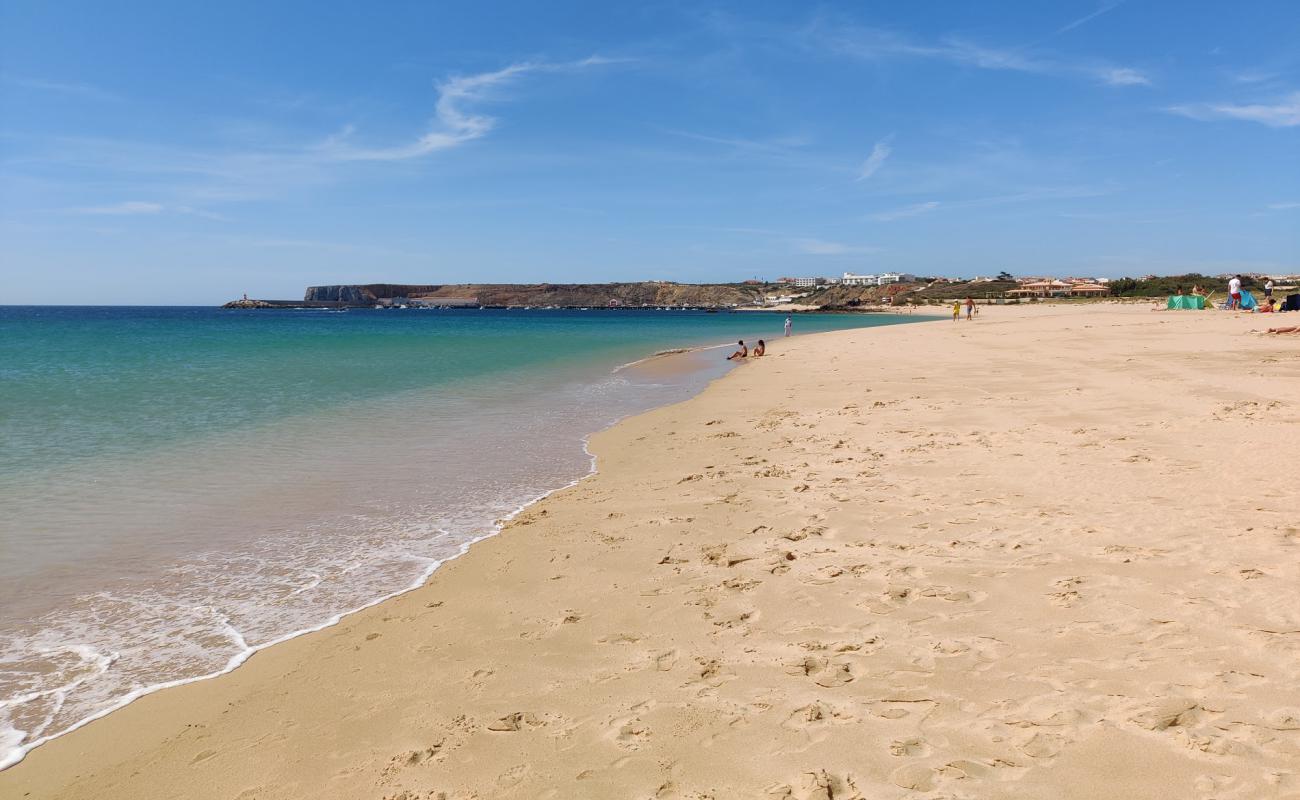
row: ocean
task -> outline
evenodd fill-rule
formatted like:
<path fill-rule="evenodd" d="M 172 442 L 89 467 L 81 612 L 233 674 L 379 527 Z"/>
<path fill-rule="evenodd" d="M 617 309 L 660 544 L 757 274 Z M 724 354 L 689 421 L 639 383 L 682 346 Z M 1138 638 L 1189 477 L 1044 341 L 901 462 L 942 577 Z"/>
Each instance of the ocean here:
<path fill-rule="evenodd" d="M 224 673 L 266 646 L 336 622 L 341 616 L 422 584 L 438 565 L 461 554 L 525 505 L 590 473 L 585 437 L 630 414 L 687 398 L 730 368 L 723 349 L 700 350 L 672 370 L 642 370 L 623 366 L 665 349 L 706 347 L 782 336 L 782 314 L 637 310 L 231 310 L 179 307 L 0 307 L 0 769 L 17 761 L 31 748 L 157 689 Z M 794 318 L 795 333 L 905 323 L 910 318 L 891 315 L 805 315 Z"/>

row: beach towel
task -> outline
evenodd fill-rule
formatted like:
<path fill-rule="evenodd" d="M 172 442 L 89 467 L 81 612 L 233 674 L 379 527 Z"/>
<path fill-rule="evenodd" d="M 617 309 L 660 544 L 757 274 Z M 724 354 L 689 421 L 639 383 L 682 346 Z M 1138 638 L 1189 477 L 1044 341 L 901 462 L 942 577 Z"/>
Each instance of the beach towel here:
<path fill-rule="evenodd" d="M 1198 295 L 1183 295 L 1179 296 L 1168 296 L 1166 310 L 1173 310 L 1186 309 L 1199 310 L 1205 308 L 1205 298 Z"/>

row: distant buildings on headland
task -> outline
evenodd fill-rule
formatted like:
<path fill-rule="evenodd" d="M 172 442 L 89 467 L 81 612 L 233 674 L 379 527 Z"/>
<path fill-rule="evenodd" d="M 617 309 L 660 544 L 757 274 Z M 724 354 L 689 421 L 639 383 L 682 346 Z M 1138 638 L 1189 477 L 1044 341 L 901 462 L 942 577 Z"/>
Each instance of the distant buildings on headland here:
<path fill-rule="evenodd" d="M 782 277 L 777 280 L 777 284 L 788 284 L 800 288 L 814 288 L 820 286 L 836 285 L 857 286 L 882 286 L 895 283 L 911 283 L 917 280 L 915 275 L 903 273 L 859 274 L 844 272 L 841 277 Z"/>

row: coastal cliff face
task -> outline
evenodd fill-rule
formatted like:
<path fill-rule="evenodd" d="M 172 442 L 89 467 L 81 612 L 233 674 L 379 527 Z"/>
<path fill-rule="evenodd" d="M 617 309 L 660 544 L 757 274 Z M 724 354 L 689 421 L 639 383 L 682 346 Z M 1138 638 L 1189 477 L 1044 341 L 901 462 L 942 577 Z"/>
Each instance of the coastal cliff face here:
<path fill-rule="evenodd" d="M 354 304 L 368 304 L 380 299 L 400 297 L 415 297 L 435 292 L 443 287 L 436 285 L 369 284 L 371 285 L 336 285 L 308 287 L 304 297 L 304 302 L 338 302 Z"/>
<path fill-rule="evenodd" d="M 653 305 L 722 306 L 751 303 L 762 294 L 757 287 L 727 284 L 707 285 L 642 282 L 636 283 L 580 284 L 484 284 L 416 285 L 385 284 L 317 286 L 307 288 L 305 302 L 335 302 L 353 304 L 370 304 L 383 299 L 402 298 L 433 300 L 443 299 L 472 300 L 482 305 L 583 306 L 600 307 Z"/>

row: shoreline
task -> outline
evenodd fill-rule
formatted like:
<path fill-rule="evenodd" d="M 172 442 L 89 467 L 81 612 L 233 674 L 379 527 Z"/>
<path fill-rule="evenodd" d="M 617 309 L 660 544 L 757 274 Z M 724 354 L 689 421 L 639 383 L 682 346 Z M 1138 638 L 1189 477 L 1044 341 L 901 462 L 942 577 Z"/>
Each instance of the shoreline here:
<path fill-rule="evenodd" d="M 623 417 L 598 430 L 582 435 L 579 443 L 588 461 L 587 471 L 577 478 L 535 496 L 494 522 L 491 531 L 459 543 L 457 554 L 441 559 L 433 559 L 423 572 L 407 586 L 382 595 L 354 608 L 333 613 L 318 624 L 296 630 L 257 645 L 249 645 L 235 632 L 243 649 L 231 657 L 221 669 L 203 675 L 163 681 L 133 690 L 113 704 L 84 718 L 55 734 L 40 737 L 28 743 L 15 745 L 9 753 L 0 752 L 0 774 L 22 762 L 36 749 L 123 709 L 140 699 L 160 692 L 192 684 L 218 679 L 233 672 L 258 653 L 302 637 L 332 628 L 351 616 L 358 614 L 427 585 L 439 568 L 467 554 L 473 545 L 498 535 L 517 517 L 529 508 L 554 494 L 572 488 L 597 473 L 597 458 L 589 449 L 590 438 L 628 418 Z M 613 374 L 658 360 L 671 360 L 671 356 L 684 356 L 728 346 L 722 344 L 665 350 L 611 369 Z M 35 696 L 30 694 L 0 701 L 0 707 L 25 702 Z M 695 369 L 670 370 L 669 374 L 678 375 Z M 45 694 L 70 688 L 63 686 L 38 693 Z"/>
<path fill-rule="evenodd" d="M 419 586 L 355 612 L 330 627 L 260 650 L 258 659 L 247 659 L 241 668 L 218 678 L 148 695 L 93 724 L 50 741 L 33 751 L 20 763 L 0 773 L 0 787 L 59 790 L 59 796 L 137 797 L 160 796 L 198 778 L 199 764 L 212 796 L 234 796 L 239 782 L 264 786 L 262 792 L 248 797 L 302 796 L 299 791 L 313 795 L 386 797 L 425 797 L 422 786 L 451 789 L 449 797 L 472 796 L 455 792 L 484 792 L 490 784 L 503 795 L 535 796 L 546 787 L 569 786 L 569 796 L 607 796 L 600 791 L 643 784 L 653 790 L 651 775 L 660 787 L 672 783 L 682 791 L 720 785 L 735 788 L 753 785 L 723 769 L 724 775 L 712 778 L 699 767 L 711 762 L 706 752 L 693 758 L 682 747 L 699 749 L 698 735 L 687 735 L 680 748 L 653 733 L 665 724 L 659 713 L 679 717 L 674 698 L 694 697 L 705 709 L 702 730 L 717 744 L 712 757 L 720 766 L 740 756 L 726 742 L 745 743 L 745 731 L 803 740 L 802 751 L 821 753 L 812 763 L 802 757 L 771 758 L 764 764 L 748 762 L 758 777 L 770 778 L 777 767 L 788 773 L 792 795 L 803 798 L 796 773 L 808 771 L 829 786 L 834 781 L 841 789 L 852 783 L 862 791 L 882 791 L 875 784 L 895 792 L 908 791 L 898 780 L 914 784 L 910 790 L 928 791 L 942 786 L 941 771 L 932 774 L 918 767 L 905 774 L 886 769 L 882 774 L 874 756 L 861 758 L 856 779 L 845 778 L 843 748 L 816 731 L 833 724 L 844 735 L 879 725 L 859 709 L 846 687 L 869 687 L 881 682 L 881 690 L 870 691 L 875 703 L 890 707 L 915 700 L 888 699 L 944 686 L 917 673 L 922 683 L 906 682 L 910 689 L 888 689 L 886 677 L 866 654 L 879 651 L 877 645 L 854 644 L 856 633 L 844 641 L 856 649 L 840 650 L 796 647 L 771 640 L 785 623 L 776 624 L 798 610 L 783 608 L 789 594 L 770 595 L 761 584 L 796 574 L 800 579 L 790 589 L 827 615 L 822 627 L 843 627 L 844 633 L 861 626 L 844 618 L 833 597 L 842 597 L 836 581 L 853 580 L 857 572 L 845 572 L 843 546 L 855 543 L 853 526 L 842 519 L 857 503 L 869 503 L 877 490 L 852 501 L 854 480 L 872 485 L 915 473 L 931 482 L 948 480 L 887 438 L 875 444 L 856 444 L 843 455 L 821 454 L 819 440 L 837 434 L 824 433 L 821 428 L 865 424 L 872 430 L 889 420 L 870 416 L 859 401 L 845 404 L 844 389 L 825 383 L 837 371 L 867 369 L 840 357 L 880 346 L 926 347 L 936 366 L 950 347 L 970 348 L 962 341 L 973 335 L 990 345 L 992 332 L 1014 334 L 1029 327 L 1059 336 L 1057 326 L 1070 327 L 1071 335 L 1086 335 L 1084 329 L 1101 329 L 1096 336 L 1127 337 L 1127 329 L 1158 332 L 1164 321 L 1179 327 L 1182 336 L 1207 335 L 1201 328 L 1215 327 L 1215 334 L 1242 336 L 1241 325 L 1221 319 L 1161 319 L 1163 316 L 1129 312 L 1054 311 L 1050 307 L 987 317 L 965 329 L 967 323 L 943 326 L 897 326 L 834 332 L 823 336 L 805 334 L 790 340 L 774 340 L 757 370 L 729 371 L 692 398 L 622 420 L 586 438 L 593 460 L 602 459 L 601 467 L 565 487 L 547 493 L 511 515 L 509 523 L 479 541 L 470 558 L 449 559 Z M 304 730 L 271 740 L 295 763 L 299 757 L 292 753 L 331 752 L 331 763 L 354 762 L 355 769 L 330 779 L 293 770 L 292 763 L 274 766 L 263 757 L 236 746 L 244 754 L 244 761 L 231 762 L 232 745 L 275 733 L 274 719 L 283 715 L 264 716 L 270 708 L 291 702 L 290 718 L 297 719 L 293 729 L 309 725 L 311 736 Z M 737 525 L 752 527 L 745 519 L 756 515 L 768 524 L 759 527 L 797 530 L 796 517 L 806 518 L 807 511 L 826 518 L 802 525 L 804 529 L 822 528 L 822 531 L 786 540 L 784 546 L 799 558 L 775 563 L 787 569 L 764 578 L 761 571 L 746 571 L 768 561 L 770 555 L 738 530 Z M 879 408 L 896 408 L 905 414 L 924 415 L 926 403 L 940 402 L 942 394 L 923 394 L 929 400 L 907 400 L 913 390 L 900 383 L 900 391 L 883 374 L 858 383 Z M 516 744 L 531 752 L 552 742 L 561 747 L 560 765 L 573 764 L 573 770 L 556 773 L 554 768 L 541 768 L 536 760 L 514 783 L 501 783 L 498 774 L 489 774 L 498 768 L 509 770 L 499 758 L 523 758 L 514 750 Z M 438 728 L 445 744 L 408 765 L 394 765 L 374 749 L 398 748 L 398 740 L 417 743 L 422 729 Z M 1271 428 L 1278 447 L 1262 454 L 1261 461 L 1234 465 L 1240 475 L 1234 475 L 1230 483 L 1257 477 L 1260 470 L 1284 468 L 1285 461 L 1277 461 L 1287 442 L 1296 444 L 1295 425 Z M 867 477 L 830 483 L 821 477 L 798 477 L 800 459 L 816 462 L 810 471 L 818 476 L 831 475 L 842 468 L 834 465 L 849 454 L 861 455 L 864 448 L 886 454 L 866 457 Z M 902 646 L 890 631 L 892 615 L 905 613 L 913 601 L 891 600 L 887 592 L 880 601 L 870 600 L 867 618 L 873 620 L 867 628 L 885 626 L 882 630 L 887 648 Z M 818 715 L 816 724 L 782 725 L 753 703 L 785 712 L 810 697 Z M 974 599 L 980 593 L 997 594 L 991 586 L 948 590 L 949 595 L 965 593 L 968 599 L 949 599 L 955 610 L 972 601 L 995 611 L 962 610 L 964 620 L 980 613 L 1005 613 L 996 598 Z M 1017 755 L 1026 777 L 1051 782 L 1057 755 Z M 1043 375 L 1021 375 L 1015 385 L 1045 381 L 1077 381 L 1082 386 L 1094 386 L 1098 374 L 1083 367 L 1080 374 L 1057 376 L 1049 364 Z M 758 448 L 754 458 L 774 461 L 771 467 L 758 467 L 758 472 L 771 472 L 763 477 L 748 477 L 755 467 L 722 467 L 732 450 Z M 947 656 L 975 669 L 975 674 L 993 670 L 996 662 L 983 660 L 975 641 L 943 647 L 960 647 L 967 649 Z M 699 531 L 705 551 L 720 546 L 722 555 L 705 555 L 700 562 L 689 544 L 683 548 L 672 542 L 689 540 L 688 532 L 696 527 L 682 519 L 700 517 L 710 521 Z M 305 691 L 335 697 L 342 708 L 317 711 L 315 717 L 302 696 Z M 1160 361 L 1151 361 L 1149 340 L 1134 340 L 1139 376 L 1143 370 L 1162 370 Z M 572 586 L 572 568 L 566 562 L 572 555 L 599 567 L 585 582 Z M 1285 343 L 1261 337 L 1238 338 L 1232 342 L 1237 351 L 1286 347 Z M 547 710 L 539 692 L 558 680 L 554 689 L 569 698 L 572 708 L 563 711 L 563 705 Z M 462 708 L 471 715 L 468 727 L 457 728 L 441 718 L 443 703 Z M 365 695 L 375 689 L 354 683 L 359 668 L 384 690 L 360 701 L 361 717 L 352 716 L 354 696 Z M 693 596 L 709 601 L 700 632 L 680 614 L 691 615 L 694 604 L 681 601 Z M 410 719 L 410 703 L 426 696 L 440 708 L 425 712 L 443 721 Z M 814 663 L 806 677 L 788 677 L 788 663 L 800 650 Z M 982 746 L 973 743 L 948 747 L 974 765 L 983 764 Z M 619 756 L 635 767 L 599 768 L 591 751 Z M 620 691 L 618 696 L 647 698 L 648 707 L 637 710 L 606 695 L 625 684 L 629 691 Z M 758 442 L 781 431 L 795 442 L 768 450 Z M 970 383 L 987 396 L 997 379 L 976 372 Z M 979 462 L 964 461 L 970 457 L 964 445 L 958 462 L 966 471 L 977 470 L 970 480 L 987 480 L 979 476 Z M 476 677 L 467 671 L 475 659 L 492 664 L 490 676 Z M 1160 747 L 1146 754 L 1161 764 L 1183 763 Z M 801 543 L 818 543 L 823 548 L 838 545 L 841 556 L 819 555 Z M 1284 414 L 1294 416 L 1295 397 L 1284 392 L 1278 396 Z M 998 402 L 981 398 L 979 414 L 1002 413 Z M 1063 566 L 1056 571 L 1098 569 L 1094 559 Z M 801 418 L 817 410 L 818 424 L 799 433 Z M 650 768 L 653 759 L 664 759 L 678 765 L 666 773 Z M 749 484 L 770 482 L 776 494 L 753 494 Z M 912 763 L 886 752 L 880 764 L 893 764 L 901 769 Z M 755 426 L 733 431 L 729 418 L 752 419 Z M 534 598 L 528 605 L 512 605 L 497 594 Z M 663 556 L 659 567 L 641 566 L 651 550 Z M 1043 446 L 1032 439 L 1016 440 L 1019 450 L 1034 450 Z M 872 581 L 877 567 L 870 557 L 860 580 Z M 1273 490 L 1275 504 L 1284 506 L 1295 494 Z M 733 588 L 712 585 L 712 575 L 740 582 Z M 942 370 L 937 375 L 923 370 L 919 379 L 933 384 L 942 381 Z M 975 579 L 960 570 L 947 576 L 949 583 Z M 609 716 L 630 719 L 607 730 L 615 731 L 604 738 Z M 1254 762 L 1276 763 L 1267 745 Z M 855 588 L 851 606 L 873 596 Z M 900 732 L 914 726 L 919 720 L 889 724 Z M 1145 431 L 1148 417 L 1139 414 L 1129 419 Z M 301 686 L 296 681 L 285 682 L 291 674 L 313 677 Z M 550 619 L 543 610 L 554 606 L 559 617 L 543 622 L 537 615 Z M 1232 763 L 1248 778 L 1251 759 L 1242 767 L 1240 758 Z M 1141 784 L 1138 776 L 1123 775 L 1130 789 Z M 473 608 L 477 597 L 498 615 Z M 883 517 L 879 524 L 903 523 L 906 517 Z M 963 512 L 932 510 L 922 519 Z M 966 765 L 964 768 L 979 783 L 982 770 Z M 1201 575 L 1203 592 L 1211 593 L 1212 579 Z M 235 776 L 212 772 L 239 764 Z M 503 743 L 495 737 L 525 737 L 525 742 Z M 744 654 L 747 640 L 764 657 Z M 222 720 L 228 708 L 237 711 L 240 720 Z M 949 568 L 937 563 L 923 569 L 938 574 Z M 700 675 L 691 678 L 692 665 L 703 659 Z M 1162 539 L 1156 546 L 1172 548 L 1178 539 Z M 761 409 L 771 406 L 787 409 L 773 416 Z M 620 587 L 613 595 L 596 590 L 607 585 Z M 769 674 L 767 663 L 775 658 L 779 674 Z M 341 751 L 320 749 L 323 737 Z M 1224 705 L 1224 701 L 1202 700 L 1201 707 Z M 578 698 L 604 686 L 588 702 Z M 837 347 L 817 347 L 817 343 L 837 340 Z M 1189 461 L 1194 451 L 1169 457 Z M 900 462 L 889 470 L 870 464 Z M 383 647 L 387 652 L 373 656 L 364 651 Z M 799 412 L 784 405 L 797 397 Z M 799 384 L 789 384 L 792 373 L 803 376 Z M 909 620 L 908 625 L 925 626 L 935 622 Z M 452 685 L 464 687 L 449 696 L 444 691 Z M 844 428 L 837 435 L 850 437 L 856 429 Z M 797 627 L 816 637 L 806 621 Z M 928 588 L 915 596 L 923 606 Z M 581 679 L 589 674 L 598 678 L 594 685 Z M 1151 522 L 1144 522 L 1144 530 L 1156 535 Z M 737 485 L 731 475 L 742 474 L 747 477 Z M 590 779 L 579 767 L 589 761 Z M 644 664 L 628 672 L 621 664 Z M 678 619 L 675 628 L 664 627 L 668 619 Z M 945 748 L 933 742 L 916 748 Z M 792 364 L 784 353 L 799 352 Z M 1276 378 L 1257 378 L 1275 387 Z M 407 700 L 397 702 L 390 692 L 397 692 Z M 816 367 L 804 366 L 800 360 L 816 361 Z M 1278 733 L 1286 742 L 1298 737 Z M 1163 446 L 1177 448 L 1179 444 L 1160 441 Z M 1136 746 L 1128 738 L 1120 737 L 1126 746 Z M 543 557 L 547 548 L 553 554 L 548 562 Z M 834 501 L 837 495 L 847 493 L 843 502 Z M 1268 654 L 1252 653 L 1257 662 Z M 1076 588 L 1061 591 L 1087 595 Z M 505 704 L 515 703 L 521 706 L 511 711 Z M 150 768 L 133 779 L 146 763 Z M 1287 694 L 1275 685 L 1273 694 Z M 433 646 L 440 636 L 446 645 Z M 651 576 L 670 570 L 665 578 Z M 511 657 L 531 652 L 523 660 Z M 726 491 L 739 492 L 726 500 Z M 581 633 L 595 625 L 585 639 Z M 391 740 L 389 745 L 377 745 L 380 740 Z M 1245 745 L 1258 751 L 1262 744 Z M 1060 468 L 1044 470 L 1053 476 Z M 198 759 L 219 744 L 214 753 Z M 726 723 L 726 719 L 742 720 L 742 723 Z M 1285 575 L 1266 576 L 1281 581 Z M 1017 338 L 1014 344 L 1031 346 Z M 915 426 L 915 422 L 903 422 L 903 427 Z M 1014 401 L 1017 392 L 1004 396 Z M 1202 716 L 1224 712 L 1198 712 Z M 797 691 L 779 687 L 800 686 Z M 496 724 L 494 714 L 504 713 Z M 627 538 L 634 529 L 639 537 Z M 802 686 L 813 686 L 811 695 Z M 550 677 L 538 678 L 537 670 Z M 1001 568 L 1013 569 L 1013 561 Z M 380 695 L 389 699 L 375 703 Z M 730 438 L 715 437 L 730 432 Z M 495 752 L 504 746 L 508 753 Z"/>
<path fill-rule="evenodd" d="M 256 654 L 299 638 L 332 628 L 346 619 L 427 585 L 439 568 L 467 554 L 473 545 L 498 535 L 519 515 L 556 493 L 572 488 L 597 473 L 597 458 L 589 448 L 591 438 L 629 418 L 624 416 L 595 431 L 584 434 L 578 442 L 588 462 L 587 471 L 574 479 L 531 498 L 494 522 L 491 530 L 460 543 L 455 554 L 444 559 L 434 559 L 410 584 L 367 601 L 361 605 L 331 614 L 317 624 L 292 631 L 257 645 L 248 645 L 235 630 L 230 633 L 241 644 L 241 651 L 231 656 L 223 668 L 201 675 L 162 681 L 132 690 L 112 704 L 78 721 L 64 730 L 15 746 L 7 752 L 0 752 L 0 773 L 23 762 L 30 753 L 45 745 L 106 717 L 145 697 L 164 691 L 220 678 L 233 672 Z M 680 378 L 689 373 L 703 369 L 703 365 L 683 365 L 687 359 L 707 351 L 729 347 L 724 343 L 663 350 L 613 368 L 610 375 L 630 370 L 643 373 L 643 377 L 660 376 Z M 36 696 L 69 689 L 79 681 L 72 684 L 0 701 L 0 707 L 26 702 Z M 699 387 L 695 394 L 704 391 L 711 383 L 724 377 L 737 365 L 731 365 L 721 374 Z"/>

